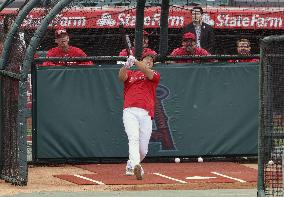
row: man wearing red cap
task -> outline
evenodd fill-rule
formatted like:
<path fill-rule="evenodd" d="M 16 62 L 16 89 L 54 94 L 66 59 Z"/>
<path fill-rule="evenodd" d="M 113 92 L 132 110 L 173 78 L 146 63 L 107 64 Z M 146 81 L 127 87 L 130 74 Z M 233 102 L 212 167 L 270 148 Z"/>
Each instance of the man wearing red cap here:
<path fill-rule="evenodd" d="M 152 131 L 152 120 L 154 117 L 154 108 L 156 95 L 156 91 L 160 78 L 160 74 L 156 71 L 152 70 L 156 54 L 152 52 L 143 53 L 142 61 L 137 61 L 134 56 L 129 56 L 126 63 L 120 70 L 118 76 L 120 80 L 124 82 L 124 100 L 123 121 L 126 133 L 128 137 L 129 153 L 129 159 L 126 166 L 126 175 L 135 175 L 137 180 L 143 179 L 144 171 L 140 164 L 140 163 L 145 157 L 148 151 L 148 146 Z M 135 65 L 138 70 L 129 70 L 129 68 L 134 65 Z"/>
<path fill-rule="evenodd" d="M 143 31 L 143 46 L 142 57 L 144 53 L 149 53 L 147 52 L 154 53 L 155 53 L 156 56 L 158 54 L 153 50 L 149 48 L 148 49 L 149 41 L 149 33 L 144 30 Z M 129 49 L 123 49 L 119 54 L 119 56 L 129 56 L 130 54 Z M 135 49 L 133 46 L 131 50 L 133 55 L 135 54 Z"/>
<path fill-rule="evenodd" d="M 183 35 L 182 42 L 182 46 L 178 48 L 174 49 L 170 55 L 173 56 L 186 56 L 190 55 L 205 56 L 209 55 L 211 54 L 204 49 L 196 46 L 196 37 L 193 33 L 189 32 Z M 191 63 L 194 61 L 189 59 L 190 60 L 178 60 L 174 62 L 178 63 Z"/>
<path fill-rule="evenodd" d="M 64 29 L 59 29 L 55 31 L 55 42 L 58 46 L 49 50 L 48 51 L 46 57 L 60 57 L 64 58 L 73 57 L 87 57 L 87 56 L 84 51 L 79 48 L 75 47 L 69 45 L 69 36 L 66 30 Z M 45 62 L 44 61 L 43 66 L 61 66 L 80 65 L 93 65 L 93 63 L 92 61 L 68 62 L 59 61 L 57 62 Z"/>

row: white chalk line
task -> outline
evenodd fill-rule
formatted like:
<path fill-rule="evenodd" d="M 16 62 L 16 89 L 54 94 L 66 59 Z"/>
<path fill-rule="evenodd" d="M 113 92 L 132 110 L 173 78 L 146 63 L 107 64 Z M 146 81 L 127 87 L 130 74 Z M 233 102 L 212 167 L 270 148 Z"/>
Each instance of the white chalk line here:
<path fill-rule="evenodd" d="M 152 173 L 158 176 L 162 176 L 161 177 L 176 181 L 177 182 L 183 183 L 184 184 L 188 184 L 186 183 L 188 182 L 184 181 L 171 177 L 158 173 Z"/>
<path fill-rule="evenodd" d="M 90 178 L 80 175 L 76 174 L 74 174 L 74 176 L 79 178 L 93 182 L 100 185 L 105 185 L 103 182 L 94 180 Z"/>
<path fill-rule="evenodd" d="M 210 172 L 213 174 L 217 175 L 230 179 L 235 180 L 242 183 L 246 183 L 247 182 L 241 179 L 236 178 L 225 175 L 217 172 Z"/>

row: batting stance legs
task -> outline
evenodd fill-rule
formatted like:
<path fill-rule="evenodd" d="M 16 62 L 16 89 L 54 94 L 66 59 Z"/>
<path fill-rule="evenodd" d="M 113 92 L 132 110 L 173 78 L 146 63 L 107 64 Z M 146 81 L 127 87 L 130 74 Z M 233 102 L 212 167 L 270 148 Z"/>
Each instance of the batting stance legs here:
<path fill-rule="evenodd" d="M 140 108 L 132 107 L 128 107 L 130 108 L 125 108 L 123 111 L 123 121 L 125 129 L 126 135 L 127 133 L 129 144 L 129 159 L 127 163 L 127 167 L 130 171 L 134 169 L 134 166 L 138 165 L 145 157 L 148 151 L 148 146 L 152 131 L 152 122 L 151 118 L 146 110 Z"/>

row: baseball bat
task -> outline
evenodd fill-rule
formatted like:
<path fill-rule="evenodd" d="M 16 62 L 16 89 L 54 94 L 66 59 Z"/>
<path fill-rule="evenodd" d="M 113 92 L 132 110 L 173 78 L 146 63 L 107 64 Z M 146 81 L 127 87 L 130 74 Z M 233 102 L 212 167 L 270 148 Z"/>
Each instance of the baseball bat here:
<path fill-rule="evenodd" d="M 120 33 L 121 31 L 122 36 L 124 39 L 125 44 L 127 49 L 127 55 L 130 56 L 128 55 L 133 55 L 132 50 L 132 46 L 129 35 L 127 34 L 124 27 L 122 23 L 120 23 L 119 27 Z"/>
<path fill-rule="evenodd" d="M 129 55 L 133 55 L 132 50 L 132 45 L 128 34 L 125 34 L 125 38 L 127 45 L 129 53 Z"/>

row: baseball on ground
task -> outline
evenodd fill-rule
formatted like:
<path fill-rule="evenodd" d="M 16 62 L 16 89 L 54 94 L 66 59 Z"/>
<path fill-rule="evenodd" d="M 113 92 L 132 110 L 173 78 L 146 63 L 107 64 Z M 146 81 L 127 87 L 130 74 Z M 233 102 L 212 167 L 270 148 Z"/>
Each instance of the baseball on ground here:
<path fill-rule="evenodd" d="M 203 158 L 202 157 L 198 157 L 198 162 L 203 162 Z"/>
<path fill-rule="evenodd" d="M 175 163 L 180 163 L 180 158 L 175 158 Z"/>

